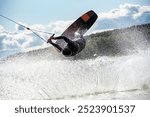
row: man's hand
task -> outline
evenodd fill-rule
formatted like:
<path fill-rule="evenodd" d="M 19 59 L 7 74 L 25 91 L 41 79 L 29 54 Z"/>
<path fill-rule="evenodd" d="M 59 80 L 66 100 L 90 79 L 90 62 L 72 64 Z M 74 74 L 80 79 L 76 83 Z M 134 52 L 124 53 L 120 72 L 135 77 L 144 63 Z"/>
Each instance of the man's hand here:
<path fill-rule="evenodd" d="M 54 35 L 56 34 L 54 34 L 51 36 L 50 37 L 47 42 L 48 43 L 52 43 L 52 39 L 54 39 Z"/>

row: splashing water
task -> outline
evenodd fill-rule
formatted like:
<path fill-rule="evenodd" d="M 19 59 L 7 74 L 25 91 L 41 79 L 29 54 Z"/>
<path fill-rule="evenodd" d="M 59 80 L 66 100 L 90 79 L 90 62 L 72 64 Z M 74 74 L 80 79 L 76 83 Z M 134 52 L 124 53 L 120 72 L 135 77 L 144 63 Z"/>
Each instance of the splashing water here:
<path fill-rule="evenodd" d="M 50 59 L 46 56 L 45 59 L 35 59 L 35 57 L 30 56 L 16 57 L 5 61 L 1 61 L 0 66 L 0 98 L 3 99 L 72 99 L 76 98 L 85 99 L 121 99 L 138 99 L 138 96 L 141 95 L 145 97 L 146 99 L 150 99 L 150 71 L 149 73 L 150 65 L 150 51 L 143 51 L 136 54 L 126 56 L 114 57 L 98 57 L 94 59 L 84 60 L 76 60 Z"/>

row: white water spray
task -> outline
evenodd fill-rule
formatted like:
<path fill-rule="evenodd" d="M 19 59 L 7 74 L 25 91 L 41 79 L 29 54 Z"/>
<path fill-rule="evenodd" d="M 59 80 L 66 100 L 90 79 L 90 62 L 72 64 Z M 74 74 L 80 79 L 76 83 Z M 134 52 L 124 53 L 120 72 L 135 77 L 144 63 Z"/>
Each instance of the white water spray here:
<path fill-rule="evenodd" d="M 85 60 L 79 60 L 75 61 L 71 60 L 50 60 L 47 58 L 39 60 L 34 60 L 34 58 L 26 56 L 12 59 L 1 63 L 0 66 L 0 98 L 3 99 L 67 99 L 80 97 L 81 98 L 87 96 L 93 96 L 90 98 L 94 99 L 95 95 L 102 94 L 104 99 L 111 99 L 117 97 L 116 93 L 108 97 L 104 97 L 105 93 L 109 93 L 116 92 L 125 91 L 128 96 L 128 91 L 135 90 L 139 90 L 143 91 L 145 90 L 149 90 L 150 86 L 150 71 L 149 73 L 150 65 L 150 51 L 145 51 L 140 53 L 132 55 L 117 57 L 99 57 L 95 59 Z"/>

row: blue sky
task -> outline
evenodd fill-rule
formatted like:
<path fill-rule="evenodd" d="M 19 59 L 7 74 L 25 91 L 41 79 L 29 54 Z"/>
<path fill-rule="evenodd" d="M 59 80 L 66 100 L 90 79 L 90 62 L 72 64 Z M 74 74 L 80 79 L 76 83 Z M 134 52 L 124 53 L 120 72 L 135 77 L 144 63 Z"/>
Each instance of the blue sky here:
<path fill-rule="evenodd" d="M 15 20 L 18 21 L 29 24 L 29 25 L 36 24 L 41 24 L 45 25 L 49 23 L 50 21 L 63 20 L 69 20 L 74 19 L 81 15 L 83 13 L 91 9 L 92 9 L 97 13 L 110 11 L 112 9 L 116 8 L 120 5 L 127 3 L 134 4 L 146 5 L 150 5 L 150 1 L 148 0 L 0 0 L 0 14 L 2 14 Z M 1 24 L 8 30 L 13 29 L 13 27 L 14 27 L 12 23 L 0 18 L 0 24 Z"/>

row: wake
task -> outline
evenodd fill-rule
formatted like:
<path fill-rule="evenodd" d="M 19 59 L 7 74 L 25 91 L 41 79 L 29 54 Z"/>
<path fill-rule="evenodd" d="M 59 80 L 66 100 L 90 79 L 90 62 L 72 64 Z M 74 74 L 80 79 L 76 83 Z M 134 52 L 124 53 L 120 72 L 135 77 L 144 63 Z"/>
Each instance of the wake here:
<path fill-rule="evenodd" d="M 133 92 L 137 95 L 146 95 L 146 99 L 149 99 L 150 91 L 150 71 L 149 73 L 150 65 L 150 50 L 142 51 L 131 55 L 123 56 L 116 56 L 112 57 L 106 56 L 100 56 L 94 59 L 80 60 L 70 60 L 60 59 L 60 57 L 51 58 L 51 56 L 44 56 L 42 60 L 41 57 L 35 59 L 34 54 L 40 54 L 36 52 L 31 52 L 30 56 L 26 54 L 22 56 L 9 59 L 5 61 L 1 61 L 0 66 L 0 98 L 3 99 L 77 99 L 86 99 L 84 98 L 93 99 L 102 99 L 127 98 L 132 99 Z M 123 96 L 119 97 L 122 92 Z M 130 91 L 133 91 L 131 94 Z"/>

